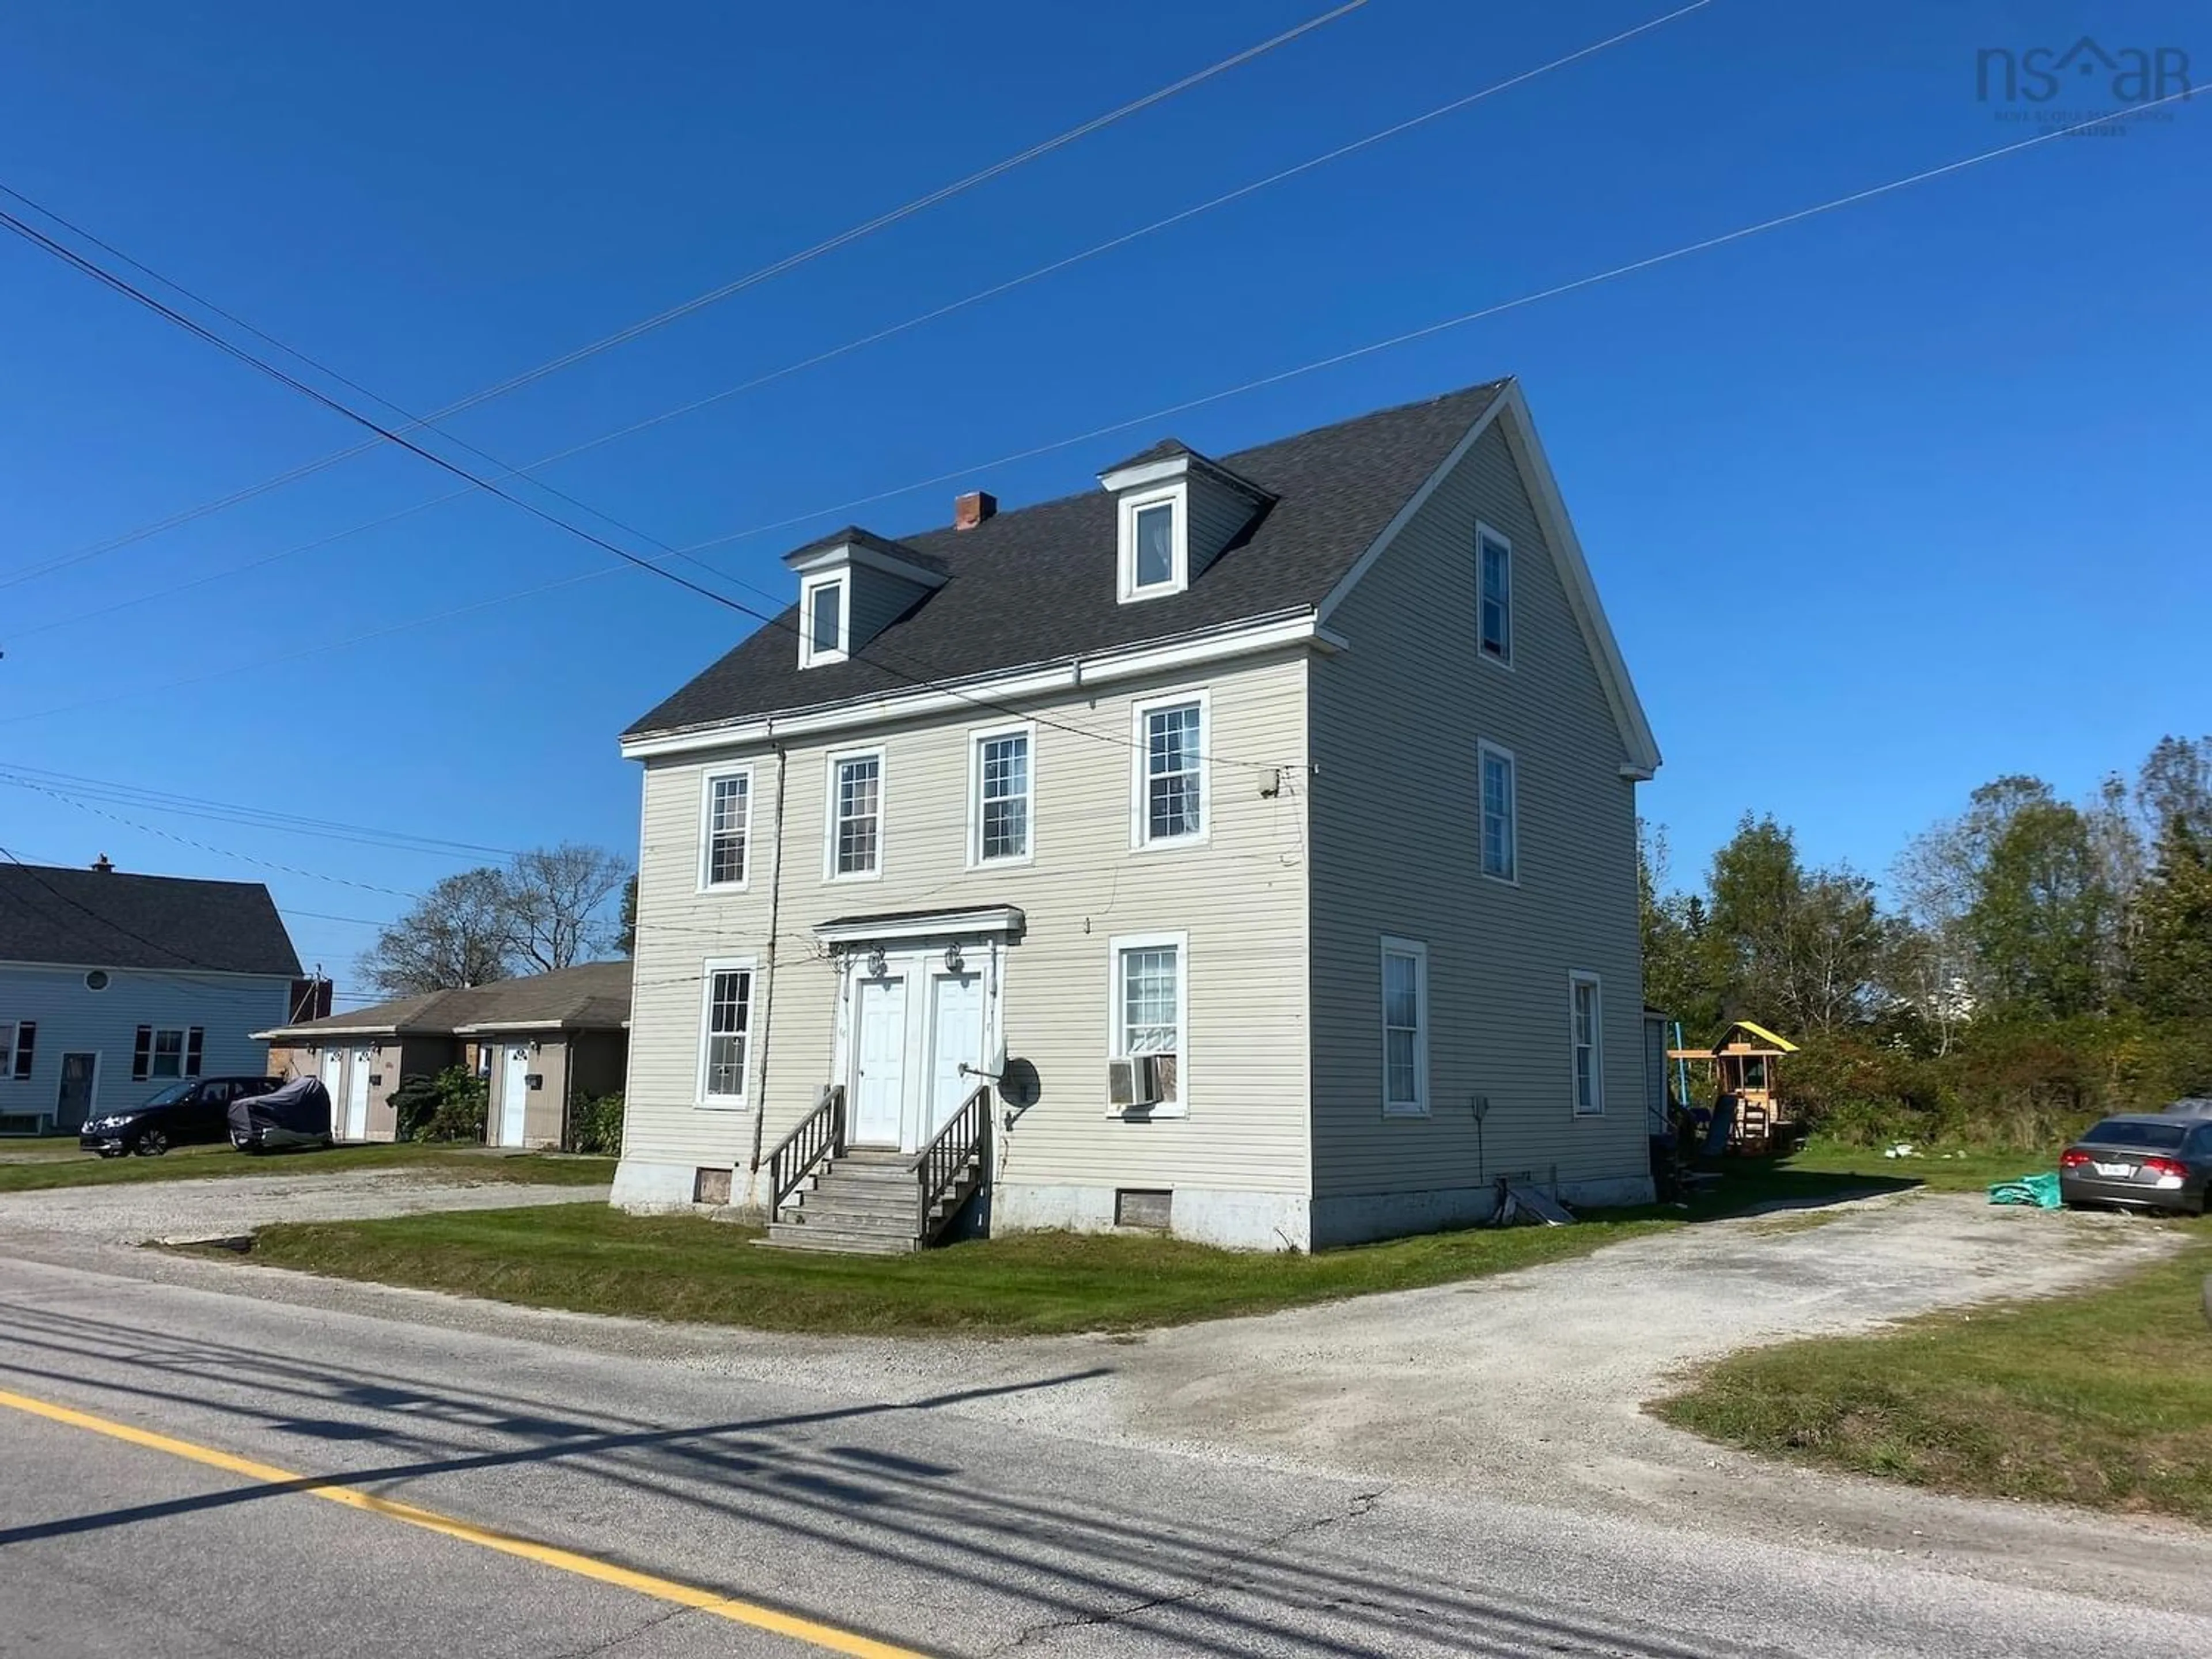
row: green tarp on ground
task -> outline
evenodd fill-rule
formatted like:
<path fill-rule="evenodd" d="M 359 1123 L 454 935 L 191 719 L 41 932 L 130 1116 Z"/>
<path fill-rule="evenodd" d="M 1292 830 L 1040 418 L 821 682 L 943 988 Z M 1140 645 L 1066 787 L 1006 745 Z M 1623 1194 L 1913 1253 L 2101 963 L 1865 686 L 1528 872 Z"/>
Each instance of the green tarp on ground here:
<path fill-rule="evenodd" d="M 1989 1189 L 1989 1201 L 1993 1204 L 2024 1205 L 2045 1209 L 2060 1207 L 2059 1178 L 2054 1172 L 2027 1175 L 2014 1179 L 1993 1184 Z"/>

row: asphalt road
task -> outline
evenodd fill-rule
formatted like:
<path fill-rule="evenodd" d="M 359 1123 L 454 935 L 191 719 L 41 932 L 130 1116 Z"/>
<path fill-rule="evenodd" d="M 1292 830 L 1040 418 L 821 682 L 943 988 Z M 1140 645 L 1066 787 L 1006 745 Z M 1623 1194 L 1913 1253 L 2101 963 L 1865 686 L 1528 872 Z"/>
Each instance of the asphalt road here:
<path fill-rule="evenodd" d="M 402 1322 L 20 1261 L 0 1267 L 0 1649 L 9 1656 L 533 1656 L 533 1659 L 899 1650 L 960 1654 L 1617 1655 L 1668 1659 L 1708 1655 L 2192 1655 L 2212 1649 L 2212 1618 L 1944 1572 L 1869 1551 L 1787 1548 L 1532 1506 L 1470 1490 L 1455 1498 L 1024 1430 L 966 1411 L 958 1375 L 933 1397 L 891 1404 L 842 1389 L 832 1368 L 809 1388 L 736 1381 L 699 1365 Z M 710 1595 L 739 1598 L 739 1607 L 687 1607 Z M 1020 1387 L 1076 1387 L 1075 1373 Z"/>

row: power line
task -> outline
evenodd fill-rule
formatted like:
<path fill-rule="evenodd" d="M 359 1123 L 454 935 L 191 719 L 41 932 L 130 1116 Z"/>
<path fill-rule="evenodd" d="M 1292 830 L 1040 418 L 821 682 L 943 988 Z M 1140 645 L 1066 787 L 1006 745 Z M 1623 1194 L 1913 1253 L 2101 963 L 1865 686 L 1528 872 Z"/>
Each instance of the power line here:
<path fill-rule="evenodd" d="M 1610 49 L 1714 3 L 1714 0 L 1692 0 L 1690 3 L 1424 112 L 1088 247 L 899 321 L 504 471 L 497 481 L 532 476 L 546 467 L 695 413 L 972 307 L 1449 116 L 1526 82 Z M 16 630 L 11 638 L 21 640 L 159 600 L 332 544 L 467 496 L 471 491 L 464 487 L 369 521 L 164 587 L 134 592 L 93 609 Z M 234 323 L 239 320 L 117 250 L 107 248 L 143 271 Z M 240 325 L 318 368 L 324 367 L 242 321 Z M 40 206 L 46 216 L 106 247 L 68 222 Z M 472 452 L 503 466 L 479 448 Z"/>
<path fill-rule="evenodd" d="M 280 832 L 384 847 L 394 850 L 439 855 L 483 854 L 512 859 L 514 849 L 342 823 L 251 806 L 241 802 L 215 799 L 50 770 L 15 763 L 0 763 L 0 783 L 50 793 L 58 791 L 79 799 L 154 808 L 172 814 Z"/>
<path fill-rule="evenodd" d="M 1346 0 L 1331 9 L 1054 137 L 707 292 L 438 409 L 405 430 L 414 430 L 488 403 L 700 311 L 962 194 L 1276 50 L 1361 9 L 1368 0 Z M 270 492 L 373 449 L 377 443 L 368 441 L 301 465 L 268 480 L 85 548 L 24 568 L 0 580 L 0 590 L 100 556 Z M 27 199 L 8 189 L 4 192 L 20 201 Z"/>
<path fill-rule="evenodd" d="M 471 485 L 609 554 L 629 566 L 656 575 L 693 593 L 797 636 L 799 626 L 782 611 L 769 613 L 702 585 L 501 488 L 496 480 L 485 478 L 248 350 L 5 210 L 0 210 L 0 226 L 286 387 Z M 894 654 L 876 645 L 852 657 L 921 688 L 936 690 L 982 709 L 1007 714 L 1121 747 L 1138 747 L 1134 740 L 1057 722 L 1036 712 L 960 690 L 950 684 L 900 666 Z M 1279 762 L 1244 762 L 1212 755 L 1212 759 L 1265 769 L 1279 766 Z"/>
<path fill-rule="evenodd" d="M 400 898 L 420 900 L 422 895 L 316 872 L 220 848 L 110 812 L 59 790 L 23 781 L 22 785 L 89 813 L 132 830 L 203 852 L 237 860 L 270 871 L 301 877 Z"/>
<path fill-rule="evenodd" d="M 1480 308 L 1211 392 L 1051 441 L 790 517 L 721 534 L 676 550 L 679 556 L 690 557 L 705 550 L 825 518 L 839 516 L 895 497 L 1058 452 L 1091 441 L 1161 421 L 1532 305 L 1899 191 L 2069 136 L 2089 127 L 2108 125 L 2193 94 L 2184 92 L 2059 128 L 1647 257 Z"/>
<path fill-rule="evenodd" d="M 829 506 L 724 533 L 678 550 L 688 558 L 710 548 L 847 513 L 933 486 L 1047 454 L 1150 423 L 1547 300 L 1577 291 L 1954 173 L 2094 126 L 2109 125 L 2190 95 L 2184 93 L 2150 101 L 2116 114 L 2094 117 L 1675 248 L 1524 295 L 1191 399 L 1030 447 Z M 453 607 L 291 654 L 293 658 L 316 655 L 494 606 L 507 605 L 611 574 L 592 572 Z M 152 691 L 167 690 L 222 677 L 253 665 L 236 665 L 212 672 L 52 708 L 0 717 L 0 723 L 73 714 Z M 732 606 L 757 617 L 760 613 L 743 605 Z"/>

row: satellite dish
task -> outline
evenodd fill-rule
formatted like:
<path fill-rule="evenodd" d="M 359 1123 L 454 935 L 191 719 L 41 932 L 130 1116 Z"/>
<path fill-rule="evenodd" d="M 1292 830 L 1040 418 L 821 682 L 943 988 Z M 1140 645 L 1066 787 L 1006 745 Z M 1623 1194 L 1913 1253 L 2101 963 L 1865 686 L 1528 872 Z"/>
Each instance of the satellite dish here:
<path fill-rule="evenodd" d="M 1020 1110 L 1034 1106 L 1041 1097 L 1042 1088 L 1040 1074 L 1032 1062 L 1019 1058 L 1001 1061 L 999 1091 L 1001 1101 L 1009 1108 Z"/>

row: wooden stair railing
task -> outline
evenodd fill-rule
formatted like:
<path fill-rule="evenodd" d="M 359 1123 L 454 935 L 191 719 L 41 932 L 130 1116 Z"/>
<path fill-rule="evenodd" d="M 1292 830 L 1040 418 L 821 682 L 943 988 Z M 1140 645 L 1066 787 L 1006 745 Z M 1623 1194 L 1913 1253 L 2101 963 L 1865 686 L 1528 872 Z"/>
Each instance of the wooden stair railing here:
<path fill-rule="evenodd" d="M 959 1183 L 972 1164 L 980 1172 L 988 1168 L 991 1092 L 988 1084 L 979 1085 L 914 1160 L 911 1166 L 917 1178 L 916 1240 L 927 1245 L 951 1218 L 957 1205 L 949 1203 L 945 1214 L 933 1220 L 933 1209 Z"/>
<path fill-rule="evenodd" d="M 842 1085 L 824 1086 L 815 1107 L 770 1153 L 769 1164 L 772 1199 L 769 1213 L 773 1220 L 801 1184 L 823 1160 L 841 1156 L 845 1149 L 844 1091 Z"/>

